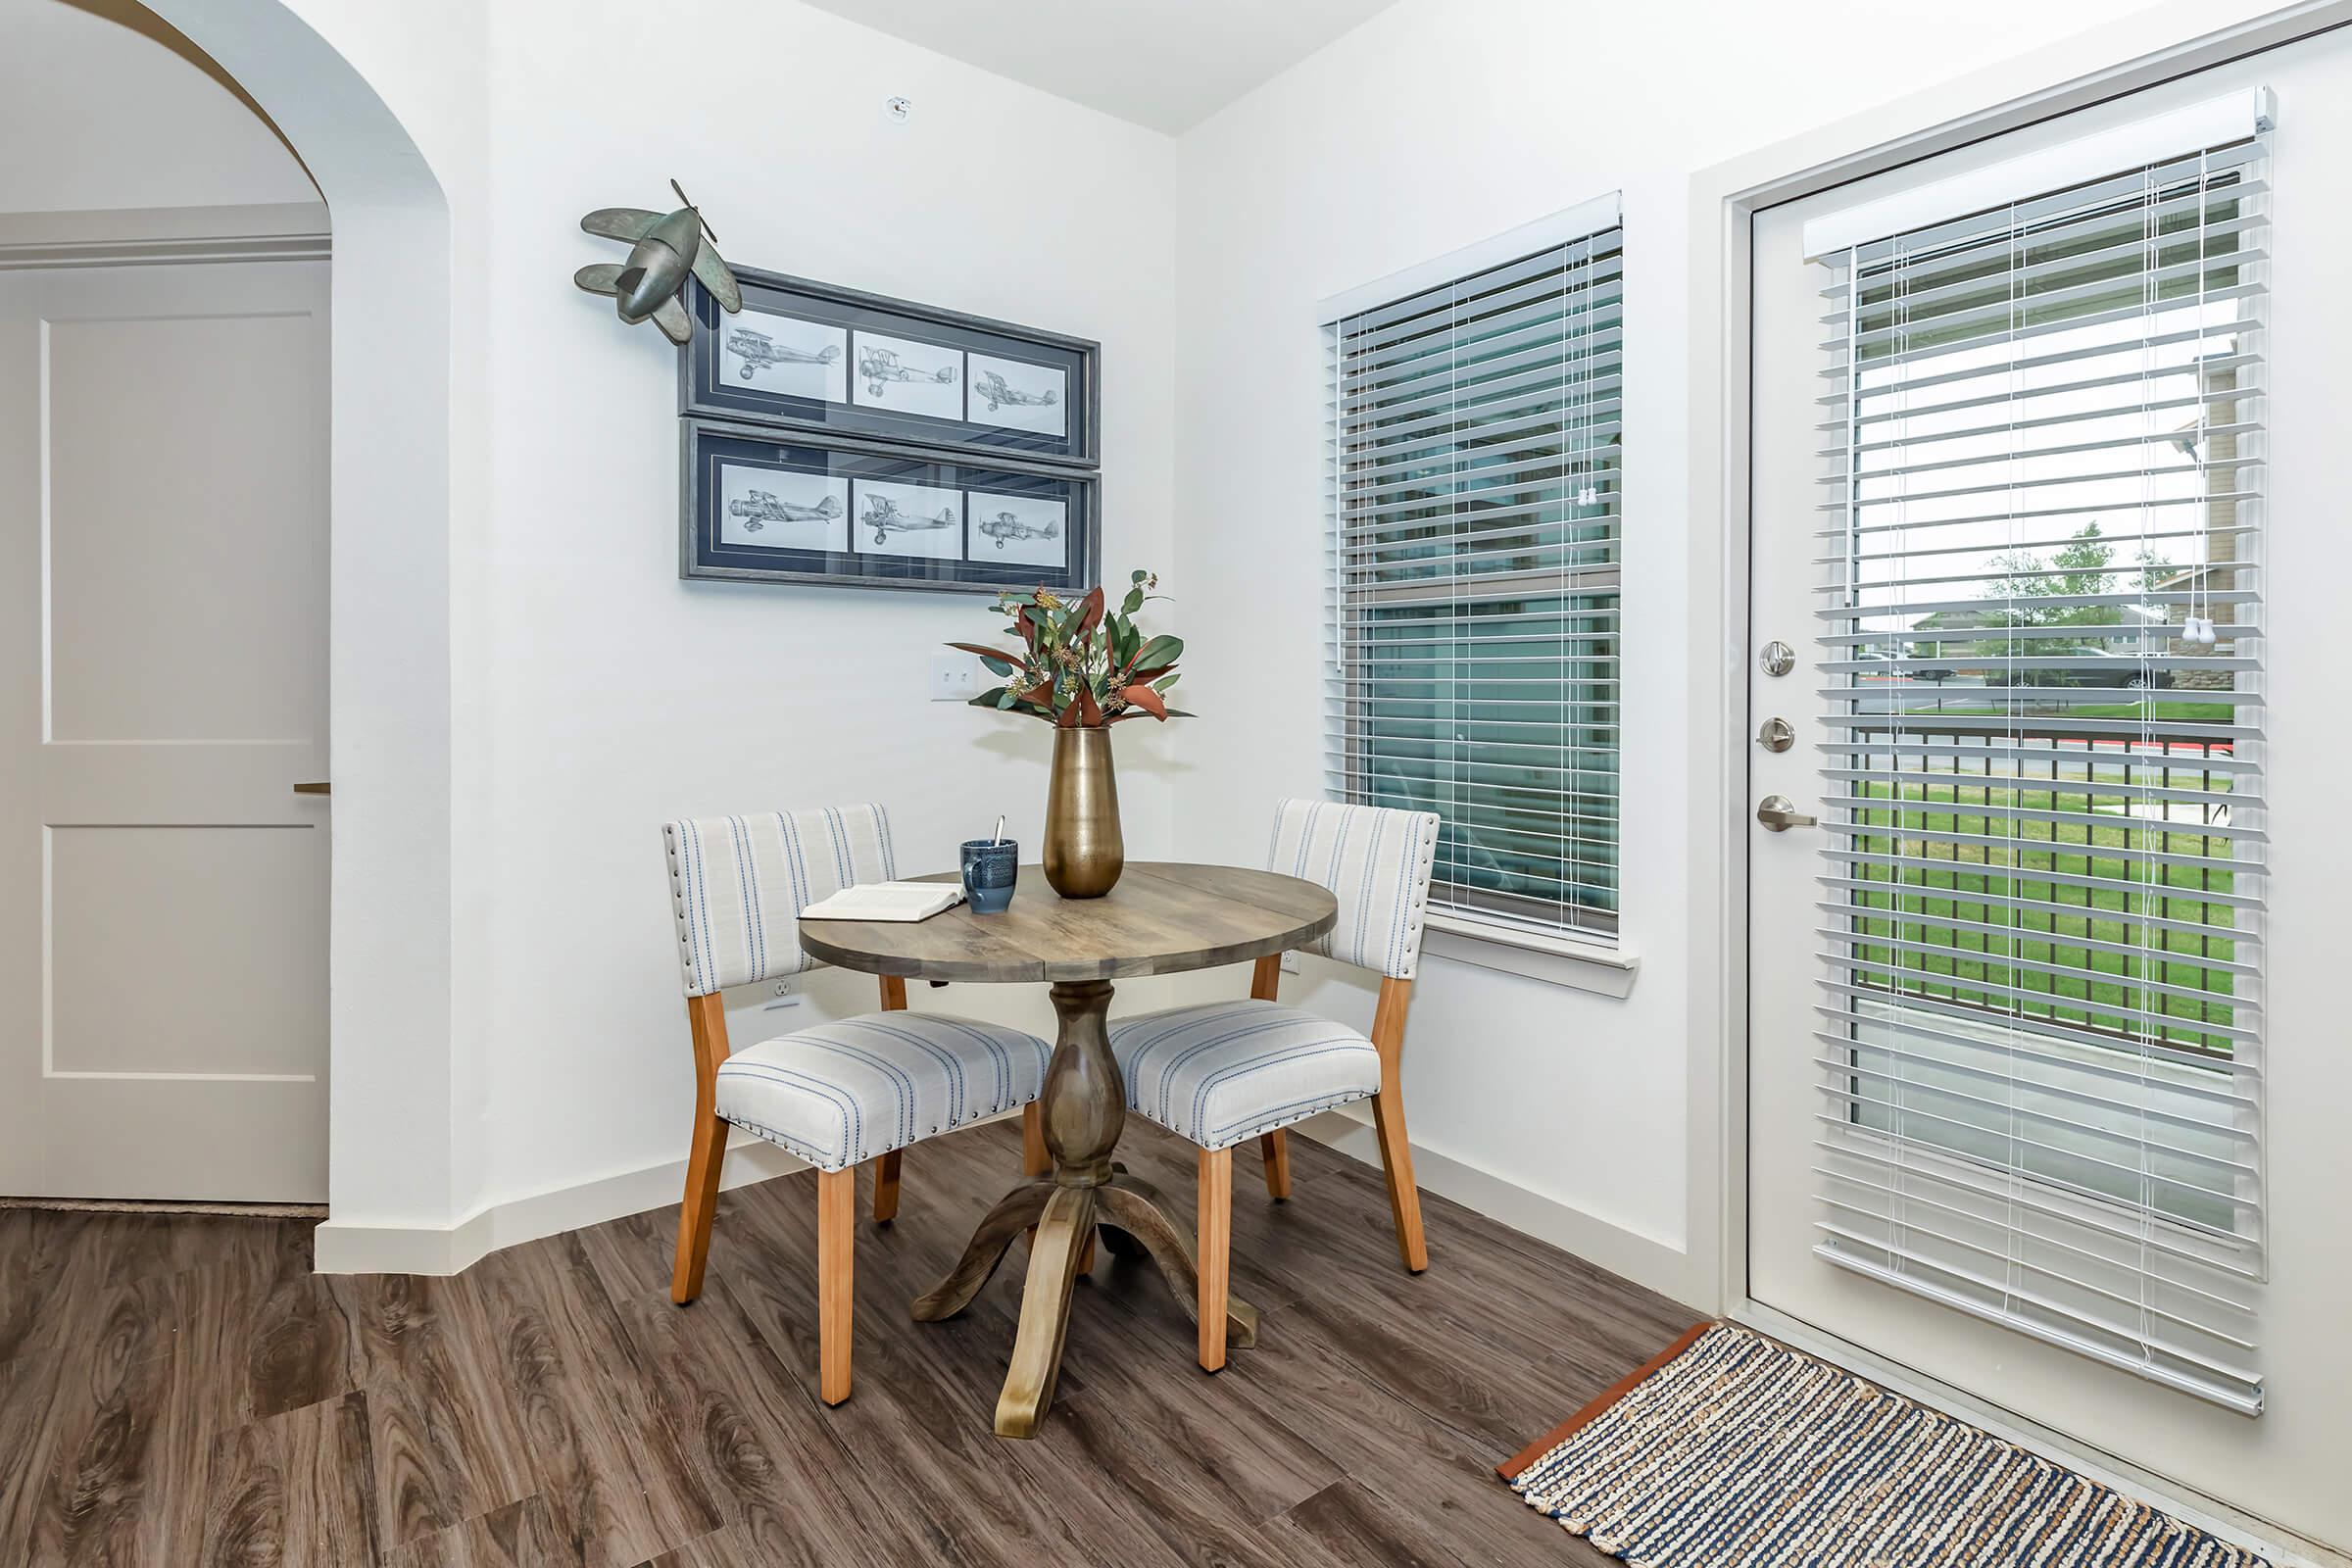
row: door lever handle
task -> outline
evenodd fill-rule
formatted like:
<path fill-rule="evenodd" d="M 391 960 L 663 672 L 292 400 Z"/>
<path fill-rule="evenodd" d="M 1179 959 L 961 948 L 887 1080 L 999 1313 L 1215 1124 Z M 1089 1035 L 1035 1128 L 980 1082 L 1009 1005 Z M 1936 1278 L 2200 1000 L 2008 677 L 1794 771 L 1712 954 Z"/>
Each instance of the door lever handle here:
<path fill-rule="evenodd" d="M 298 794 L 325 796 L 331 794 L 331 784 L 326 781 L 317 781 L 315 782 L 297 782 L 292 786 L 293 792 Z"/>
<path fill-rule="evenodd" d="M 1818 817 L 1795 811 L 1794 804 L 1788 797 L 1777 795 L 1767 795 L 1758 806 L 1755 813 L 1756 819 L 1772 832 L 1783 832 L 1791 827 L 1812 827 L 1818 825 Z"/>

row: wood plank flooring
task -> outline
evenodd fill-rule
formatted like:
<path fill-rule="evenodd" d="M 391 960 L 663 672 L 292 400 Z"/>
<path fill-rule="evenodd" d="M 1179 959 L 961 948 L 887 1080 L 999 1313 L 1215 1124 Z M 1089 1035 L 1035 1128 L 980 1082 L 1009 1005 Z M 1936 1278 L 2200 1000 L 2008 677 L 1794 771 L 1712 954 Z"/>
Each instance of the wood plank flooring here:
<path fill-rule="evenodd" d="M 307 1221 L 0 1210 L 0 1563 L 332 1568 L 737 1568 L 741 1565 L 1348 1565 L 1596 1564 L 1610 1561 L 1519 1503 L 1490 1468 L 1668 1343 L 1695 1314 L 1440 1199 L 1424 1196 L 1432 1268 L 1416 1279 L 1398 1267 L 1381 1175 L 1303 1139 L 1293 1141 L 1294 1200 L 1268 1202 L 1253 1149 L 1236 1157 L 1232 1288 L 1261 1310 L 1260 1342 L 1213 1378 L 1196 1368 L 1193 1329 L 1150 1265 L 1102 1255 L 1077 1298 L 1056 1403 L 1039 1439 L 1008 1444 L 989 1431 L 1019 1306 L 1021 1249 L 958 1320 L 920 1326 L 906 1315 L 1019 1168 L 1019 1124 L 1000 1122 L 910 1150 L 898 1220 L 858 1230 L 856 1395 L 837 1410 L 816 1401 L 815 1178 L 807 1172 L 723 1196 L 704 1298 L 682 1310 L 666 1298 L 673 1208 L 498 1252 L 457 1279 L 312 1275 Z M 1193 1191 L 1193 1148 L 1130 1120 L 1119 1157 L 1169 1195 Z"/>

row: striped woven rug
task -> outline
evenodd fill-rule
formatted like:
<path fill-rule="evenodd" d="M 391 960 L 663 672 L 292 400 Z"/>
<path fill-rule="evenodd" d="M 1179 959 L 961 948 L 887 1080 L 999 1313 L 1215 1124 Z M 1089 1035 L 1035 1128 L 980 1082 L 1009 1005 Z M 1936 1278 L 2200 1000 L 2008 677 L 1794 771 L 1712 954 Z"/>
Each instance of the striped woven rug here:
<path fill-rule="evenodd" d="M 1528 1502 L 1600 1549 L 1646 1568 L 1888 1568 L 1956 1564 L 1996 1568 L 2270 1568 L 2265 1560 L 1982 1431 L 1734 1325 L 1701 1325 L 1497 1470 Z"/>

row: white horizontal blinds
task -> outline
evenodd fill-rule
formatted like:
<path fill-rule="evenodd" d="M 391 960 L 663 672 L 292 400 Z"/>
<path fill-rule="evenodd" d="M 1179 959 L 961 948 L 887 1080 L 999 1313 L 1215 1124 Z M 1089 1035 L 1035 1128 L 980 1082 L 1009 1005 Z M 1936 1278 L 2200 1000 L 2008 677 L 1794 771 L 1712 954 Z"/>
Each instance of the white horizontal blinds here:
<path fill-rule="evenodd" d="M 1826 974 L 1817 1016 L 1819 1253 L 1832 1262 L 2241 1410 L 2260 1411 L 2255 1290 L 2262 1277 L 2262 630 L 2263 307 L 2269 235 L 2264 148 L 2249 115 L 2243 138 L 1832 252 L 1822 317 L 1819 670 L 1829 712 L 1820 745 L 1824 833 L 1817 919 Z"/>
<path fill-rule="evenodd" d="M 1556 936 L 1614 941 L 1618 896 L 1619 571 L 1623 312 L 1621 233 L 1615 225 L 1341 318 L 1329 324 L 1333 625 L 1327 764 L 1332 792 L 1347 801 L 1436 811 L 1444 821 L 1432 895 L 1439 909 Z"/>

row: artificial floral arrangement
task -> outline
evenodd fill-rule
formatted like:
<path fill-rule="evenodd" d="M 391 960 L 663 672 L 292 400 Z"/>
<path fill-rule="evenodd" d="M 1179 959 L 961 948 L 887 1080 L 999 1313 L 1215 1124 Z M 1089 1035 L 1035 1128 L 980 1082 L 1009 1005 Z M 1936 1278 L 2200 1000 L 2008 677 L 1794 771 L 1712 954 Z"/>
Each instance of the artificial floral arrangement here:
<path fill-rule="evenodd" d="M 1184 648 L 1181 638 L 1165 634 L 1148 636 L 1135 624 L 1135 615 L 1149 600 L 1167 597 L 1149 592 L 1158 584 L 1155 574 L 1138 569 L 1117 611 L 1106 613 L 1106 597 L 1099 585 L 1080 600 L 1069 601 L 1046 589 L 1004 592 L 995 603 L 995 611 L 1011 618 L 1005 630 L 1021 642 L 1020 650 L 958 642 L 947 645 L 979 656 L 991 672 L 1006 681 L 971 700 L 969 706 L 1025 713 L 1062 728 L 1102 728 L 1144 714 L 1159 719 L 1195 716 L 1166 705 L 1165 695 L 1179 680 L 1175 667 Z"/>

